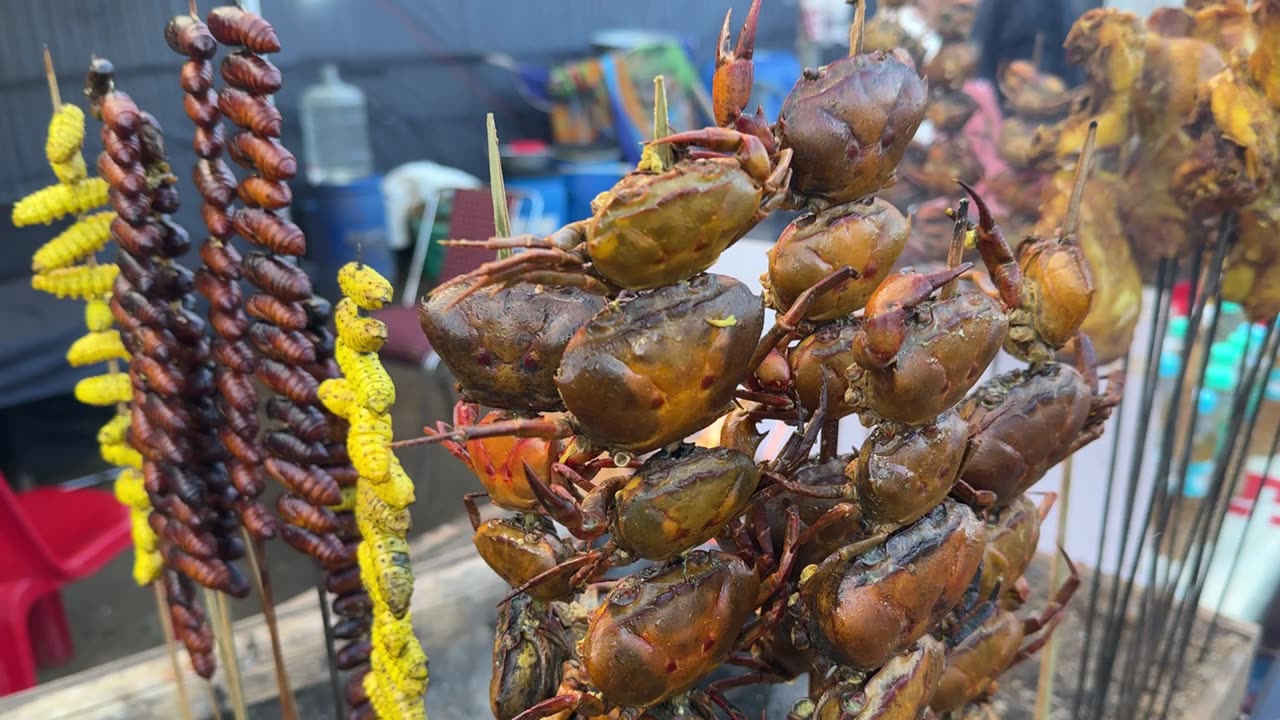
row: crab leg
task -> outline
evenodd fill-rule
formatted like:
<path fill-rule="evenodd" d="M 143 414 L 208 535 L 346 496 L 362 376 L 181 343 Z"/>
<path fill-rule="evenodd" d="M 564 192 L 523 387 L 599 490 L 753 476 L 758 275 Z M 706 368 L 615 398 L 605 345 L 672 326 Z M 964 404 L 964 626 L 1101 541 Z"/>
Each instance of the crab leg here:
<path fill-rule="evenodd" d="M 956 180 L 958 184 L 970 195 L 980 218 L 975 230 L 978 251 L 994 282 L 1007 309 L 1020 307 L 1022 303 L 1023 277 L 1013 252 L 985 202 L 972 186 L 961 180 Z"/>
<path fill-rule="evenodd" d="M 426 437 L 394 442 L 390 445 L 393 449 L 428 444 L 442 443 L 447 441 L 464 442 L 471 439 L 479 439 L 493 437 L 526 437 L 550 439 L 560 439 L 570 437 L 574 434 L 572 427 L 563 420 L 543 418 L 539 419 L 520 419 L 498 422 L 485 425 L 457 427 L 450 431 L 445 432 L 424 428 L 424 432 L 429 433 Z"/>
<path fill-rule="evenodd" d="M 851 279 L 856 279 L 861 276 L 850 266 L 844 266 L 829 275 L 799 295 L 785 314 L 776 319 L 774 326 L 767 332 L 758 345 L 748 366 L 747 375 L 753 374 L 767 356 L 787 338 L 796 328 L 813 302 L 819 297 Z"/>

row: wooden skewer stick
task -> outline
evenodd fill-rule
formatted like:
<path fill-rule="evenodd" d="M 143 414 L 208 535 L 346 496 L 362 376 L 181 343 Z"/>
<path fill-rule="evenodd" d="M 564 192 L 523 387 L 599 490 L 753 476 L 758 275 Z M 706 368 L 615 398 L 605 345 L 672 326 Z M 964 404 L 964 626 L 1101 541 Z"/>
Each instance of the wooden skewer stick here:
<path fill-rule="evenodd" d="M 1054 676 L 1057 652 L 1057 633 L 1049 636 L 1041 655 L 1041 661 L 1037 686 L 1037 695 L 1034 720 L 1047 720 L 1052 710 L 1053 700 Z M 1068 456 L 1063 463 L 1063 471 L 1058 506 L 1058 522 L 1056 539 L 1059 549 L 1065 547 L 1072 478 L 1072 456 Z M 1062 581 L 1062 553 L 1053 553 L 1051 561 L 1050 578 L 1048 593 L 1051 599 Z"/>
<path fill-rule="evenodd" d="M 44 68 L 54 112 L 58 111 L 62 104 L 59 87 L 54 69 L 50 51 L 46 45 L 43 50 L 43 56 Z"/>
<path fill-rule="evenodd" d="M 964 245 L 967 236 L 970 230 L 968 220 L 969 201 L 966 197 L 959 201 L 957 210 L 947 212 L 953 216 L 954 224 L 953 236 L 949 248 L 947 262 L 947 268 L 953 268 L 959 266 L 963 259 Z M 946 300 L 954 297 L 957 293 L 959 279 L 955 278 L 945 284 L 940 291 L 940 300 Z"/>
<path fill-rule="evenodd" d="M 854 18 L 850 30 L 850 56 L 862 54 L 864 43 L 864 33 L 866 6 L 866 0 L 846 0 L 847 3 L 854 6 Z"/>
<path fill-rule="evenodd" d="M 1085 142 L 1076 166 L 1072 191 L 1062 231 L 1061 241 L 1065 243 L 1072 243 L 1076 232 L 1078 228 L 1079 218 L 1085 188 L 1094 154 L 1098 124 L 1096 120 L 1091 122 L 1088 128 Z"/>
<path fill-rule="evenodd" d="M 247 529 L 241 526 L 241 531 L 246 545 L 251 574 L 259 597 L 264 619 L 270 639 L 276 680 L 280 699 L 282 720 L 297 720 L 299 716 L 295 698 L 291 690 L 279 635 L 272 588 L 266 565 L 266 552 L 265 545 L 251 536 Z"/>
<path fill-rule="evenodd" d="M 247 710 L 244 699 L 233 631 L 229 618 L 229 613 L 222 593 L 205 588 L 206 604 L 210 613 L 215 619 L 216 639 L 232 703 L 233 714 L 236 720 L 247 720 Z"/>
<path fill-rule="evenodd" d="M 186 688 L 176 649 L 176 636 L 169 613 L 168 605 L 161 582 L 157 580 L 151 583 L 156 604 L 157 615 L 163 631 L 166 642 L 166 647 L 174 676 L 177 694 L 177 700 L 180 714 L 183 720 L 192 720 L 189 697 Z"/>
<path fill-rule="evenodd" d="M 197 4 L 197 0 L 189 0 L 189 14 L 194 17 L 199 18 L 199 13 Z"/>

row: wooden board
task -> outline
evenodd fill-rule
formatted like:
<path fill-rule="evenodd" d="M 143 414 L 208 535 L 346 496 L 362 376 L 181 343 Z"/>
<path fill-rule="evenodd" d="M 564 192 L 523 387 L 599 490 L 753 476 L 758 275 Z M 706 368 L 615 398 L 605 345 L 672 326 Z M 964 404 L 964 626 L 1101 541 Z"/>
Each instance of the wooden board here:
<path fill-rule="evenodd" d="M 176 686 L 167 653 L 162 646 L 0 699 L 0 716 L 8 720 L 170 720 L 180 717 L 176 704 Z M 508 588 L 477 556 L 470 541 L 471 527 L 465 519 L 422 535 L 410 545 L 417 579 L 411 607 L 416 633 L 424 643 L 446 644 L 465 622 L 458 614 L 478 603 L 496 604 Z M 309 591 L 278 605 L 277 615 L 291 687 L 295 690 L 328 682 L 328 668 L 317 596 Z M 260 615 L 234 623 L 246 702 L 251 704 L 276 697 L 277 691 L 268 635 Z M 184 651 L 179 655 L 195 718 L 208 717 L 213 713 L 203 680 L 189 670 Z M 219 695 L 227 696 L 221 671 L 213 678 Z"/>

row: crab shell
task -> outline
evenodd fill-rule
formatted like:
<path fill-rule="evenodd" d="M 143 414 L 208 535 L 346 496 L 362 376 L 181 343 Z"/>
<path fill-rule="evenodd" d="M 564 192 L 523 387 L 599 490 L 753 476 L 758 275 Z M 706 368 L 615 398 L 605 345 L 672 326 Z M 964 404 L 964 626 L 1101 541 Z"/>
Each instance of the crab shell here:
<path fill-rule="evenodd" d="M 751 457 L 732 449 L 682 446 L 673 453 L 661 452 L 650 458 L 615 495 L 613 533 L 620 545 L 639 557 L 652 560 L 665 560 L 709 540 L 730 520 L 740 515 L 750 500 L 760 480 L 760 470 Z"/>
<path fill-rule="evenodd" d="M 753 612 L 760 581 L 741 559 L 721 552 L 693 551 L 682 560 L 649 569 L 621 581 L 607 596 L 592 616 L 578 650 L 592 683 L 615 705 L 646 707 L 655 705 L 687 691 L 727 659 L 744 624 Z"/>
<path fill-rule="evenodd" d="M 1024 637 L 1021 621 L 1011 612 L 997 609 L 989 619 L 964 638 L 946 654 L 946 667 L 930 705 L 937 712 L 942 713 L 956 710 L 988 691 L 993 680 L 1009 667 L 1018 654 Z"/>
<path fill-rule="evenodd" d="M 543 521 L 544 527 L 530 526 L 514 518 L 497 518 L 482 522 L 472 537 L 478 553 L 488 566 L 512 587 L 517 587 L 540 573 L 548 570 L 569 558 L 571 553 L 548 524 Z M 528 590 L 528 595 L 541 600 L 553 600 L 567 598 L 574 591 L 569 582 L 570 571 L 564 576 L 537 584 Z"/>
<path fill-rule="evenodd" d="M 817 214 L 806 214 L 789 224 L 768 252 L 768 273 L 762 277 L 771 306 L 783 312 L 805 291 L 841 267 L 851 266 L 858 274 L 817 298 L 805 314 L 806 320 L 825 321 L 845 317 L 862 308 L 880 283 L 889 275 L 910 234 L 911 222 L 891 204 L 879 198 L 866 202 L 856 202 L 831 208 Z"/>
<path fill-rule="evenodd" d="M 470 468 L 484 487 L 494 504 L 506 509 L 518 511 L 532 511 L 540 506 L 527 478 L 525 466 L 535 469 L 544 483 L 551 480 L 551 463 L 555 458 L 558 443 L 541 438 L 524 438 L 509 436 L 499 436 L 490 438 L 468 439 L 464 444 Z M 511 419 L 506 412 L 496 411 L 485 416 L 480 422 L 480 426 Z"/>
<path fill-rule="evenodd" d="M 612 303 L 576 333 L 566 347 L 555 382 L 565 403 L 588 439 L 601 447 L 642 453 L 678 441 L 710 424 L 726 412 L 738 384 L 745 378 L 750 358 L 761 335 L 764 316 L 762 300 L 735 278 L 707 273 L 678 284 L 667 286 L 624 302 Z"/>
<path fill-rule="evenodd" d="M 762 178 L 753 178 L 734 157 L 683 160 L 661 173 L 635 170 L 593 201 L 593 215 L 588 224 L 587 250 L 595 270 L 617 285 L 634 290 L 652 289 L 687 279 L 709 268 L 725 249 L 756 225 L 763 195 Z"/>
<path fill-rule="evenodd" d="M 844 58 L 807 73 L 796 82 L 783 104 L 775 130 L 780 147 L 793 149 L 791 189 L 795 194 L 827 204 L 839 204 L 866 197 L 892 183 L 897 166 L 924 118 L 927 102 L 927 82 L 918 74 L 910 57 L 900 50 L 889 53 L 878 51 Z"/>
<path fill-rule="evenodd" d="M 909 323 L 907 336 L 893 363 L 885 368 L 867 367 L 855 362 L 849 369 L 850 389 L 845 397 L 848 401 L 884 419 L 910 425 L 924 425 L 958 403 L 980 378 L 1000 350 L 1008 331 L 1008 317 L 995 301 L 981 293 L 967 292 L 948 300 L 926 303 Z"/>
<path fill-rule="evenodd" d="M 857 670 L 877 669 L 912 646 L 960 601 L 981 561 L 985 544 L 985 526 L 968 507 L 949 499 L 909 526 L 889 536 L 886 541 L 850 558 L 847 551 L 835 552 L 820 564 L 805 569 L 799 595 L 809 611 L 808 633 L 816 649 L 827 657 Z"/>
<path fill-rule="evenodd" d="M 500 608 L 494 643 L 494 670 L 490 684 L 490 705 L 496 720 L 510 720 L 526 709 L 553 696 L 561 681 L 562 670 L 567 654 L 561 645 L 551 641 L 539 629 L 540 619 L 534 607 L 534 602 L 528 595 L 520 594 Z"/>
<path fill-rule="evenodd" d="M 962 465 L 969 439 L 969 426 L 955 411 L 947 411 L 930 424 L 916 428 L 892 429 L 885 425 L 877 426 L 868 437 L 856 459 L 849 464 L 844 473 L 854 482 L 859 504 L 868 519 L 875 523 L 899 527 L 914 522 L 940 503 L 950 492 Z"/>
<path fill-rule="evenodd" d="M 603 299 L 572 287 L 547 287 L 521 283 L 495 292 L 475 292 L 450 309 L 450 302 L 467 287 L 459 284 L 434 294 L 420 305 L 419 318 L 424 334 L 458 382 L 466 400 L 493 408 L 530 411 L 550 411 L 563 407 L 553 379 L 568 340 L 605 305 Z"/>
<path fill-rule="evenodd" d="M 842 418 L 857 411 L 857 407 L 845 400 L 849 385 L 845 370 L 854 363 L 853 339 L 862 326 L 857 318 L 845 321 L 825 324 L 816 332 L 806 337 L 787 354 L 795 389 L 802 407 L 809 412 L 816 412 L 820 405 L 825 370 L 828 399 L 827 418 Z"/>
<path fill-rule="evenodd" d="M 969 422 L 972 434 L 970 452 L 959 476 L 976 489 L 997 493 L 997 507 L 1011 503 L 1042 478 L 1047 471 L 1065 458 L 1072 443 L 1087 423 L 1094 394 L 1083 376 L 1070 365 L 1050 363 L 1035 369 L 1019 369 L 992 378 L 961 404 L 958 412 Z"/>
<path fill-rule="evenodd" d="M 1022 576 L 1034 557 L 1040 536 L 1039 510 L 1026 494 L 1018 497 L 1014 502 L 999 510 L 987 522 L 987 542 L 977 594 L 979 598 L 989 598 L 999 585 L 1008 590 Z"/>
<path fill-rule="evenodd" d="M 942 677 L 945 663 L 945 650 L 941 642 L 927 635 L 919 640 L 910 650 L 892 659 L 866 682 L 861 689 L 864 698 L 860 709 L 853 713 L 849 713 L 848 698 L 839 686 L 824 694 L 815 707 L 813 720 L 915 720 L 928 705 Z"/>
<path fill-rule="evenodd" d="M 1019 251 L 1019 265 L 1024 277 L 1022 308 L 1011 312 L 1009 337 L 1005 344 L 1006 351 L 1015 356 L 1032 362 L 1046 362 L 1053 359 L 1055 353 L 1077 335 L 1092 307 L 1095 290 L 1088 260 L 1079 245 L 1060 243 L 1055 237 L 1045 240 L 1025 240 Z"/>

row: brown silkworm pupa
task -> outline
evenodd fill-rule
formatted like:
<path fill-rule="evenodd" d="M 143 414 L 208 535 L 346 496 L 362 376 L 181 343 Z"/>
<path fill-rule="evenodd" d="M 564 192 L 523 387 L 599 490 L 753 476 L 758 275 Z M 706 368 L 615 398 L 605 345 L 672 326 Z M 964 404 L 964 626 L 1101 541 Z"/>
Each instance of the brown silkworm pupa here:
<path fill-rule="evenodd" d="M 146 177 L 138 170 L 136 165 L 122 166 L 112 158 L 111 154 L 104 150 L 99 155 L 97 161 L 97 168 L 101 176 L 112 189 L 129 197 L 139 196 L 146 188 Z"/>
<path fill-rule="evenodd" d="M 239 127 L 250 131 L 257 135 L 267 137 L 280 137 L 283 121 L 279 110 L 264 97 L 253 95 L 235 88 L 225 87 L 219 92 L 219 108 L 226 117 Z"/>
<path fill-rule="evenodd" d="M 306 254 L 306 242 L 304 234 L 298 226 L 268 212 L 257 209 L 240 209 L 234 213 L 234 224 L 236 232 L 249 241 L 275 254 L 299 256 Z"/>
<path fill-rule="evenodd" d="M 292 199 L 291 191 L 287 183 L 269 180 L 256 176 L 251 176 L 243 179 L 240 183 L 237 193 L 242 202 L 248 205 L 259 207 L 269 210 L 280 210 L 289 206 Z"/>
<path fill-rule="evenodd" d="M 283 80 L 280 70 L 264 58 L 251 52 L 239 51 L 227 55 L 223 60 L 221 66 L 221 75 L 228 84 L 256 95 L 273 95 L 281 89 Z"/>
<path fill-rule="evenodd" d="M 165 27 L 164 34 L 167 45 L 176 53 L 193 58 L 208 60 L 213 57 L 217 49 L 217 43 L 204 22 L 197 17 L 187 14 L 179 14 L 171 19 Z"/>
<path fill-rule="evenodd" d="M 213 76 L 212 64 L 205 60 L 189 60 L 182 65 L 180 73 L 180 85 L 187 94 L 198 95 L 205 93 L 212 88 Z"/>
<path fill-rule="evenodd" d="M 199 159 L 196 164 L 193 171 L 193 182 L 204 201 L 209 204 L 221 208 L 229 207 L 235 196 L 236 178 L 228 166 L 221 159 Z"/>
<path fill-rule="evenodd" d="M 253 252 L 244 256 L 241 266 L 242 276 L 260 290 L 284 302 L 300 302 L 311 296 L 312 288 L 309 276 L 297 266 L 263 253 Z"/>
<path fill-rule="evenodd" d="M 235 6 L 220 6 L 210 11 L 207 16 L 207 25 L 214 38 L 223 45 L 241 46 L 253 52 L 265 54 L 279 52 L 281 48 L 277 35 L 269 22 L 257 15 Z"/>
<path fill-rule="evenodd" d="M 256 293 L 246 301 L 245 310 L 249 316 L 268 322 L 283 329 L 296 330 L 303 330 L 307 325 L 306 313 L 298 303 L 287 303 L 262 293 Z"/>
<path fill-rule="evenodd" d="M 297 175 L 297 162 L 294 155 L 274 138 L 259 137 L 251 133 L 242 132 L 235 134 L 229 144 L 237 149 L 232 153 L 233 157 L 239 155 L 248 160 L 261 176 L 269 180 L 289 180 Z"/>

